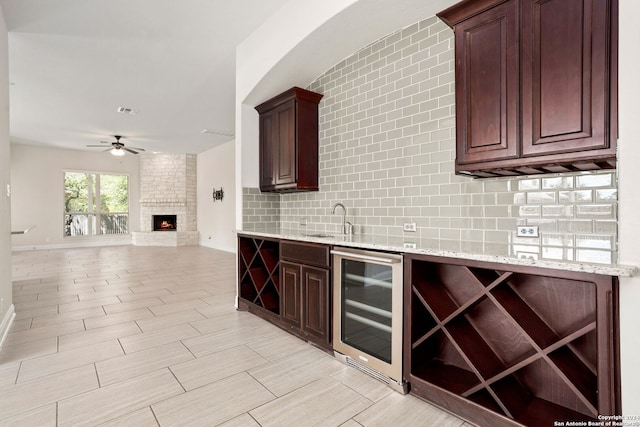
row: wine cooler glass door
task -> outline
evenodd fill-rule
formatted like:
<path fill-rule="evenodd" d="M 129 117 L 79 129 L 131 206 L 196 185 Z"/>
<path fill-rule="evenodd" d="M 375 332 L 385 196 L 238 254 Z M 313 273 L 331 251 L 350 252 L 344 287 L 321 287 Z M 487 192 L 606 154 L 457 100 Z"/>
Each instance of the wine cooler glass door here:
<path fill-rule="evenodd" d="M 363 256 L 343 253 L 339 250 L 334 252 L 337 269 L 335 278 L 336 288 L 334 311 L 338 325 L 334 333 L 339 334 L 339 340 L 333 340 L 335 349 L 397 380 L 401 380 L 402 290 L 402 255 L 379 253 L 372 253 L 378 256 Z"/>
<path fill-rule="evenodd" d="M 388 363 L 391 363 L 392 309 L 392 267 L 388 265 L 381 265 L 346 259 L 342 259 L 342 284 L 343 288 L 341 306 L 342 304 L 342 341 L 347 344 Z"/>

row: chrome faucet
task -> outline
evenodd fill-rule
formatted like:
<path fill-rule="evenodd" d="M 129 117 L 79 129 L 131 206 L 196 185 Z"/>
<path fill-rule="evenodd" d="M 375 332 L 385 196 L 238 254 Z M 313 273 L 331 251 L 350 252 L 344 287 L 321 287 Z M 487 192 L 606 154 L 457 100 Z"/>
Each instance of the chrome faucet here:
<path fill-rule="evenodd" d="M 343 210 L 342 221 L 342 234 L 347 234 L 346 221 L 345 223 L 346 215 L 346 210 L 345 206 L 341 203 L 337 203 L 333 206 L 331 214 L 335 214 L 336 212 L 336 208 L 340 206 Z"/>

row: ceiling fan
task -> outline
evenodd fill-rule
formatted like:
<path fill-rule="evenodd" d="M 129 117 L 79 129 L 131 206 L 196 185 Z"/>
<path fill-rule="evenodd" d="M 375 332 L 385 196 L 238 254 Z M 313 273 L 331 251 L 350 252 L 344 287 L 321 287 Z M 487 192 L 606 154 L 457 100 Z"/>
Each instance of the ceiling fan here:
<path fill-rule="evenodd" d="M 109 149 L 103 151 L 109 151 L 115 156 L 123 156 L 125 153 L 125 151 L 134 154 L 139 154 L 138 151 L 145 151 L 144 149 L 135 147 L 129 147 L 131 148 L 125 147 L 124 143 L 120 142 L 120 138 L 125 138 L 120 135 L 114 135 L 115 141 L 111 142 L 107 141 L 99 141 L 103 144 L 111 144 L 112 148 L 107 148 Z M 87 147 L 104 147 L 104 145 L 87 145 Z"/>

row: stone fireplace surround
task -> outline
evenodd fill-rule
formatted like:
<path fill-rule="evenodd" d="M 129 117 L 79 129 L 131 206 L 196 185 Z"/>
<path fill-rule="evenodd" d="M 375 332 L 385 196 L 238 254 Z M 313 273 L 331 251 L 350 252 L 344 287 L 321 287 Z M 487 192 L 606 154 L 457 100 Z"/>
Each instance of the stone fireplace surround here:
<path fill-rule="evenodd" d="M 139 231 L 132 233 L 132 244 L 139 246 L 183 246 L 199 244 L 199 234 L 197 230 L 197 219 L 196 156 L 189 154 L 143 154 L 140 158 L 140 224 Z M 153 215 L 176 215 L 176 232 L 153 231 Z"/>

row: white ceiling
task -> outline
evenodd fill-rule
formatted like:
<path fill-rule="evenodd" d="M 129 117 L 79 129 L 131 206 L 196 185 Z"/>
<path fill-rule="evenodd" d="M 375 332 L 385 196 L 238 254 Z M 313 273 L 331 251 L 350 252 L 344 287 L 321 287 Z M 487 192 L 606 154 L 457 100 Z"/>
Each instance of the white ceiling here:
<path fill-rule="evenodd" d="M 201 133 L 205 128 L 233 135 L 235 124 L 235 47 L 288 0 L 0 0 L 9 32 L 10 120 L 12 142 L 77 149 L 106 140 L 113 140 L 112 135 L 123 135 L 125 145 L 143 148 L 150 152 L 199 153 L 234 137 Z M 116 112 L 118 107 L 128 107 L 139 111 L 135 116 Z"/>

